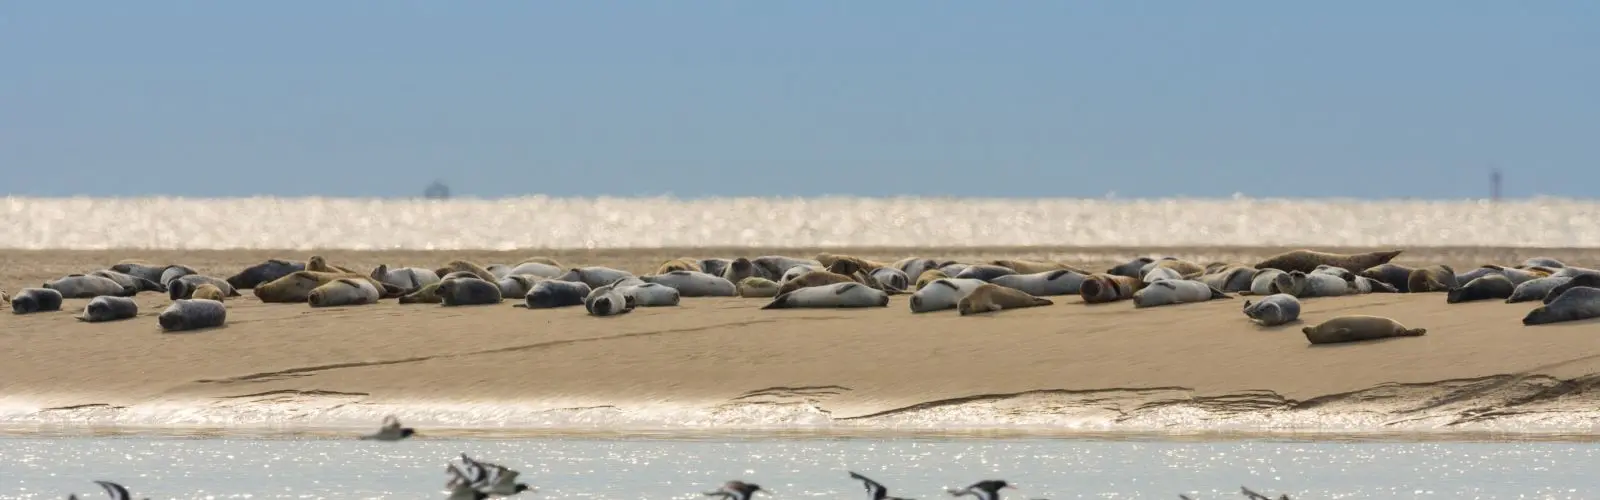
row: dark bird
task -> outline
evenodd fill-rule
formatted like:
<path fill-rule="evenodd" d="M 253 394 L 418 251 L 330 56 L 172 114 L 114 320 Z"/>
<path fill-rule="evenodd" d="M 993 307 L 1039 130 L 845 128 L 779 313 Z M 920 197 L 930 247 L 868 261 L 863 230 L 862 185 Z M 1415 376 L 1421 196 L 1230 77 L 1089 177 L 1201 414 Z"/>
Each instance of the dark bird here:
<path fill-rule="evenodd" d="M 361 440 L 397 441 L 411 437 L 416 434 L 415 429 L 408 427 L 403 427 L 396 417 L 389 415 L 384 418 L 382 425 L 377 433 L 361 436 Z"/>
<path fill-rule="evenodd" d="M 751 500 L 756 492 L 765 490 L 757 484 L 744 482 L 736 480 L 725 483 L 720 489 L 709 492 L 705 492 L 705 496 L 719 496 L 728 500 Z"/>
<path fill-rule="evenodd" d="M 869 495 L 869 500 L 913 500 L 905 498 L 888 496 L 888 489 L 880 483 L 857 473 L 850 471 L 849 473 L 850 477 L 863 482 L 865 488 Z"/>

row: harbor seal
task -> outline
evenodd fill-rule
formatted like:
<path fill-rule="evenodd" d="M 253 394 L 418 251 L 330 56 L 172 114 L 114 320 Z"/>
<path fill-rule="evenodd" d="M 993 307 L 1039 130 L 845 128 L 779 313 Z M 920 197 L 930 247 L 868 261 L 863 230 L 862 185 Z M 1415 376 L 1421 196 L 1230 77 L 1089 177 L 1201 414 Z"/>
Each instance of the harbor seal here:
<path fill-rule="evenodd" d="M 443 299 L 438 294 L 438 289 L 439 283 L 435 282 L 424 286 L 408 294 L 399 297 L 398 302 L 401 304 L 424 303 L 430 303 L 435 304 L 442 303 Z"/>
<path fill-rule="evenodd" d="M 1137 278 L 1120 275 L 1099 273 L 1088 276 L 1081 284 L 1079 294 L 1086 304 L 1107 303 L 1120 300 L 1130 299 L 1145 284 Z"/>
<path fill-rule="evenodd" d="M 1257 270 L 1246 266 L 1229 265 L 1225 267 L 1208 268 L 1208 272 L 1195 279 L 1226 293 L 1236 293 L 1250 290 L 1254 276 Z"/>
<path fill-rule="evenodd" d="M 585 300 L 592 291 L 588 285 L 581 282 L 573 282 L 557 280 L 544 280 L 533 284 L 532 288 L 525 296 L 525 307 L 530 309 L 566 307 L 584 305 Z"/>
<path fill-rule="evenodd" d="M 1066 295 L 1076 295 L 1087 276 L 1068 269 L 1025 274 L 1017 274 L 1001 276 L 994 278 L 991 283 L 1021 291 L 1030 295 L 1038 297 Z"/>
<path fill-rule="evenodd" d="M 168 332 L 187 331 L 219 327 L 226 323 L 226 308 L 222 302 L 204 299 L 178 299 L 158 315 L 158 322 L 162 329 Z"/>
<path fill-rule="evenodd" d="M 91 300 L 80 314 L 74 317 L 80 321 L 87 322 L 104 322 L 129 319 L 136 317 L 139 309 L 137 302 L 130 298 L 123 297 L 101 296 Z"/>
<path fill-rule="evenodd" d="M 914 286 L 914 290 L 920 290 L 933 281 L 939 279 L 950 278 L 950 276 L 941 270 L 937 269 L 929 269 L 919 275 Z"/>
<path fill-rule="evenodd" d="M 370 277 L 378 282 L 395 286 L 403 294 L 409 294 L 418 290 L 427 285 L 439 282 L 441 278 L 433 270 L 415 267 L 407 267 L 395 269 L 391 269 L 385 264 L 380 264 L 371 272 Z"/>
<path fill-rule="evenodd" d="M 542 262 L 525 262 L 517 265 L 509 271 L 509 275 L 517 275 L 534 276 L 553 279 L 565 274 L 566 271 L 562 268 Z"/>
<path fill-rule="evenodd" d="M 595 266 L 572 268 L 566 273 L 556 279 L 567 281 L 576 281 L 583 282 L 593 288 L 601 287 L 626 277 L 635 277 L 632 273 L 607 267 Z"/>
<path fill-rule="evenodd" d="M 376 304 L 380 297 L 380 293 L 370 280 L 356 278 L 338 278 L 314 289 L 309 293 L 308 300 L 309 307 L 328 307 Z"/>
<path fill-rule="evenodd" d="M 1542 267 L 1554 269 L 1560 269 L 1566 267 L 1565 263 L 1557 259 L 1545 257 L 1532 257 L 1524 260 L 1519 267 L 1527 268 L 1532 267 Z"/>
<path fill-rule="evenodd" d="M 1372 340 L 1396 337 L 1413 337 L 1426 335 L 1426 328 L 1408 328 L 1391 318 L 1365 315 L 1347 315 L 1330 319 L 1318 325 L 1305 327 L 1301 330 L 1311 344 L 1326 344 Z"/>
<path fill-rule="evenodd" d="M 1134 307 L 1141 308 L 1208 301 L 1215 299 L 1234 298 L 1217 289 L 1198 281 L 1182 279 L 1166 279 L 1150 283 L 1133 294 Z"/>
<path fill-rule="evenodd" d="M 336 273 L 361 274 L 346 267 L 331 265 L 327 263 L 325 258 L 319 255 L 314 255 L 307 259 L 305 266 L 305 270 L 317 272 L 331 272 Z"/>
<path fill-rule="evenodd" d="M 459 306 L 500 304 L 504 299 L 500 289 L 496 283 L 478 278 L 454 278 L 441 281 L 436 291 L 442 301 L 442 305 L 448 307 Z"/>
<path fill-rule="evenodd" d="M 1287 274 L 1283 271 L 1275 269 L 1258 269 L 1253 275 L 1248 294 L 1265 296 L 1275 294 L 1280 292 L 1276 287 L 1276 281 L 1279 276 Z"/>
<path fill-rule="evenodd" d="M 1480 277 L 1492 274 L 1500 274 L 1494 267 L 1485 265 L 1471 269 L 1463 273 L 1458 272 L 1455 277 L 1455 281 L 1452 285 L 1452 288 L 1463 286 L 1467 283 Z"/>
<path fill-rule="evenodd" d="M 737 283 L 737 280 L 732 279 L 726 274 L 726 270 L 733 260 L 722 258 L 706 258 L 699 261 L 702 272 L 723 277 Z M 748 264 L 750 260 L 740 257 L 744 261 Z"/>
<path fill-rule="evenodd" d="M 938 262 L 932 259 L 912 257 L 908 257 L 891 264 L 891 267 L 899 270 L 909 277 L 916 277 L 921 276 L 926 271 L 940 268 Z"/>
<path fill-rule="evenodd" d="M 1456 277 L 1454 269 L 1447 265 L 1438 265 L 1414 269 L 1408 278 L 1406 288 L 1409 293 L 1419 293 L 1446 292 L 1450 289 L 1455 287 Z"/>
<path fill-rule="evenodd" d="M 1549 304 L 1567 290 L 1576 287 L 1589 287 L 1600 288 L 1600 275 L 1581 274 L 1570 278 L 1567 282 L 1559 284 L 1552 288 L 1541 300 L 1543 304 Z"/>
<path fill-rule="evenodd" d="M 946 262 L 937 269 L 947 275 L 954 277 L 959 274 L 969 267 L 971 266 L 968 264 L 956 262 Z"/>
<path fill-rule="evenodd" d="M 160 284 L 164 284 L 161 278 L 163 273 L 169 265 L 154 265 L 147 262 L 132 260 L 123 260 L 109 267 L 110 270 L 139 277 Z"/>
<path fill-rule="evenodd" d="M 203 283 L 195 286 L 189 297 L 183 298 L 191 298 L 215 300 L 221 302 L 227 297 L 217 286 L 207 283 Z"/>
<path fill-rule="evenodd" d="M 748 259 L 741 257 L 729 262 L 721 268 L 721 273 L 706 273 L 715 276 L 720 276 L 733 283 L 738 283 L 748 277 L 761 277 L 766 278 L 754 264 Z"/>
<path fill-rule="evenodd" d="M 168 285 L 173 280 L 184 276 L 198 274 L 198 272 L 184 265 L 172 265 L 167 267 L 163 270 L 158 282 L 164 285 Z"/>
<path fill-rule="evenodd" d="M 1319 265 L 1328 265 L 1348 269 L 1366 269 L 1389 262 L 1400 254 L 1402 250 L 1379 251 L 1354 254 L 1339 254 L 1300 249 L 1276 255 L 1263 260 L 1253 266 L 1258 269 L 1273 268 L 1287 272 L 1298 271 L 1309 273 Z"/>
<path fill-rule="evenodd" d="M 357 277 L 371 279 L 365 276 L 342 273 L 333 273 L 310 271 L 297 271 L 276 280 L 257 286 L 252 292 L 264 303 L 306 303 L 312 290 L 339 278 Z M 385 284 L 386 288 L 394 286 Z"/>
<path fill-rule="evenodd" d="M 1350 283 L 1354 292 L 1358 294 L 1377 293 L 1400 293 L 1396 288 L 1387 283 L 1362 276 L 1356 275 Z"/>
<path fill-rule="evenodd" d="M 1361 276 L 1387 284 L 1396 289 L 1398 293 L 1410 293 L 1409 286 L 1409 279 L 1415 268 L 1392 263 L 1387 263 L 1367 268 L 1357 273 Z"/>
<path fill-rule="evenodd" d="M 1600 270 L 1591 269 L 1573 266 L 1568 265 L 1560 269 L 1555 273 L 1550 276 L 1565 277 L 1576 277 L 1582 275 L 1600 275 Z"/>
<path fill-rule="evenodd" d="M 149 291 L 160 292 L 165 292 L 167 291 L 164 285 L 136 276 L 107 269 L 92 271 L 89 275 L 104 277 L 112 280 L 126 288 L 130 287 L 139 292 Z"/>
<path fill-rule="evenodd" d="M 878 282 L 885 291 L 896 292 L 903 292 L 909 290 L 912 284 L 910 278 L 901 270 L 891 267 L 879 267 L 870 273 L 871 278 Z"/>
<path fill-rule="evenodd" d="M 812 308 L 846 308 L 887 307 L 890 296 L 885 292 L 854 281 L 804 288 L 781 294 L 761 309 Z"/>
<path fill-rule="evenodd" d="M 1348 282 L 1353 282 L 1357 275 L 1349 270 L 1340 267 L 1325 265 L 1319 265 L 1311 273 L 1332 275 Z"/>
<path fill-rule="evenodd" d="M 1173 280 L 1184 279 L 1183 275 L 1175 269 L 1163 267 L 1153 267 L 1143 273 L 1141 280 L 1146 283 L 1152 283 L 1158 281 L 1173 279 Z"/>
<path fill-rule="evenodd" d="M 1017 259 L 997 259 L 988 263 L 1014 270 L 1019 274 L 1035 274 L 1059 270 L 1068 270 L 1083 275 L 1091 274 L 1089 271 L 1062 263 L 1051 261 L 1036 261 Z"/>
<path fill-rule="evenodd" d="M 1545 305 L 1536 308 L 1525 315 L 1522 321 L 1524 325 L 1536 325 L 1570 321 L 1575 321 L 1600 317 L 1600 288 L 1585 286 L 1567 288 L 1561 294 Z"/>
<path fill-rule="evenodd" d="M 537 282 L 545 281 L 546 279 L 541 277 L 528 275 L 509 274 L 505 277 L 497 280 L 496 285 L 501 291 L 502 298 L 524 298 Z"/>
<path fill-rule="evenodd" d="M 821 262 L 811 259 L 802 259 L 784 256 L 770 255 L 768 256 L 761 256 L 751 260 L 754 265 L 763 272 L 763 276 L 776 281 L 783 282 L 778 278 L 791 268 L 801 265 L 809 265 L 818 268 L 824 268 Z"/>
<path fill-rule="evenodd" d="M 980 264 L 967 267 L 953 277 L 957 278 L 964 279 L 979 279 L 985 281 L 990 281 L 996 277 L 1008 275 L 1019 274 L 1017 271 L 1005 267 L 986 264 Z"/>
<path fill-rule="evenodd" d="M 657 275 L 669 273 L 675 271 L 686 271 L 703 272 L 698 261 L 694 259 L 686 257 L 680 257 L 680 258 L 669 260 L 660 265 L 655 272 Z"/>
<path fill-rule="evenodd" d="M 1471 281 L 1460 287 L 1448 291 L 1447 302 L 1451 304 L 1490 299 L 1508 299 L 1513 293 L 1516 286 L 1509 278 L 1500 274 L 1488 274 Z"/>
<path fill-rule="evenodd" d="M 741 280 L 737 284 L 739 296 L 747 298 L 767 298 L 774 297 L 778 294 L 781 287 L 778 283 L 759 276 L 750 276 Z"/>
<path fill-rule="evenodd" d="M 434 271 L 437 276 L 443 277 L 453 272 L 469 272 L 479 279 L 491 283 L 497 281 L 497 277 L 485 268 L 475 263 L 461 260 L 455 260 L 447 263 Z"/>
<path fill-rule="evenodd" d="M 497 281 L 503 279 L 512 274 L 512 267 L 504 264 L 489 264 L 484 268 L 492 274 L 493 274 Z"/>
<path fill-rule="evenodd" d="M 631 278 L 623 278 L 614 285 L 620 292 L 627 296 L 639 307 L 652 307 L 677 306 L 680 302 L 681 294 L 677 289 L 657 283 L 642 283 L 624 286 L 622 283 Z"/>
<path fill-rule="evenodd" d="M 851 277 L 827 271 L 809 271 L 781 282 L 779 295 L 795 291 L 803 288 L 821 286 L 850 282 L 858 282 Z"/>
<path fill-rule="evenodd" d="M 1141 277 L 1155 269 L 1162 268 L 1173 270 L 1183 279 L 1187 279 L 1200 276 L 1205 273 L 1205 267 L 1196 263 L 1171 257 L 1165 257 L 1156 260 L 1141 267 Z"/>
<path fill-rule="evenodd" d="M 826 252 L 821 252 L 814 259 L 824 267 L 832 268 L 836 263 L 843 261 L 848 262 L 854 267 L 862 271 L 869 273 L 877 269 L 888 266 L 887 264 L 855 256 L 834 254 Z"/>
<path fill-rule="evenodd" d="M 1149 257 L 1139 257 L 1127 262 L 1113 267 L 1102 273 L 1117 276 L 1123 276 L 1138 279 L 1142 277 L 1142 271 L 1146 265 L 1153 263 L 1156 259 Z"/>
<path fill-rule="evenodd" d="M 959 315 L 963 316 L 996 312 L 1006 310 L 1053 305 L 1052 300 L 1036 297 L 1019 290 L 990 283 L 983 283 L 975 288 L 958 302 L 957 308 Z"/>
<path fill-rule="evenodd" d="M 238 273 L 225 279 L 234 289 L 252 289 L 261 284 L 273 281 L 294 272 L 306 270 L 306 263 L 273 258 L 246 268 Z"/>
<path fill-rule="evenodd" d="M 1509 279 L 1513 285 L 1519 285 L 1527 281 L 1548 276 L 1552 273 L 1547 268 L 1537 267 L 1528 269 L 1514 268 L 1495 265 L 1486 265 L 1482 267 L 1504 276 Z"/>
<path fill-rule="evenodd" d="M 191 298 L 197 286 L 204 284 L 209 284 L 219 289 L 224 295 L 230 297 L 242 295 L 224 280 L 200 274 L 190 274 L 175 279 L 166 283 L 169 295 L 172 300 Z"/>
<path fill-rule="evenodd" d="M 112 279 L 101 276 L 78 274 L 71 274 L 42 284 L 42 288 L 57 290 L 64 298 L 85 299 L 101 296 L 109 296 L 130 297 L 137 294 L 138 289 L 131 285 L 125 286 Z"/>
<path fill-rule="evenodd" d="M 1353 285 L 1339 276 L 1321 273 L 1307 273 L 1299 271 L 1292 271 L 1275 276 L 1274 287 L 1277 293 L 1287 293 L 1299 298 L 1328 297 L 1348 295 L 1355 293 Z"/>
<path fill-rule="evenodd" d="M 1245 301 L 1243 311 L 1247 317 L 1263 326 L 1276 326 L 1298 321 L 1301 309 L 1301 302 L 1292 295 L 1280 293 L 1266 296 L 1257 302 Z"/>
<path fill-rule="evenodd" d="M 934 280 L 912 294 L 909 302 L 911 311 L 915 313 L 921 313 L 954 308 L 958 307 L 961 299 L 986 282 L 975 279 L 943 278 Z"/>
<path fill-rule="evenodd" d="M 806 273 L 818 271 L 828 272 L 820 266 L 808 265 L 804 265 L 795 266 L 784 271 L 776 281 L 782 284 L 794 279 Z"/>
<path fill-rule="evenodd" d="M 25 314 L 41 312 L 59 311 L 64 298 L 60 292 L 52 289 L 42 288 L 24 288 L 18 292 L 16 296 L 10 298 L 11 307 L 14 314 Z"/>
<path fill-rule="evenodd" d="M 639 277 L 647 283 L 656 283 L 676 289 L 682 297 L 730 297 L 737 296 L 738 290 L 734 283 L 719 276 L 715 276 L 698 271 L 684 270 L 680 270 L 656 275 Z"/>
<path fill-rule="evenodd" d="M 1572 278 L 1552 276 L 1530 280 L 1516 286 L 1511 295 L 1504 302 L 1509 303 L 1514 303 L 1538 300 L 1542 300 L 1554 288 L 1571 280 Z"/>
<path fill-rule="evenodd" d="M 588 313 L 593 316 L 613 316 L 628 313 L 635 309 L 636 305 L 633 299 L 610 285 L 594 288 L 586 297 L 584 301 L 585 307 Z"/>

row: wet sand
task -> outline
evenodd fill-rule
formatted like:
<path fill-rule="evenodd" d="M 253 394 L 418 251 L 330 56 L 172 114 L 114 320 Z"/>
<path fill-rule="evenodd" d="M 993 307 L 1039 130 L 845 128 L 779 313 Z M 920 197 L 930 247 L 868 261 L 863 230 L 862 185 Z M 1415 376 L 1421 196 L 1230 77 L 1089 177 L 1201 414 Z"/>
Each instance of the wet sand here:
<path fill-rule="evenodd" d="M 16 413 L 94 404 L 112 408 L 162 403 L 206 407 L 242 400 L 285 403 L 323 398 L 341 405 L 470 404 L 514 403 L 527 410 L 607 407 L 620 411 L 671 408 L 713 411 L 789 405 L 838 421 L 908 415 L 955 403 L 984 403 L 989 414 L 1031 416 L 1060 404 L 1105 408 L 1124 417 L 1155 402 L 1189 401 L 1232 412 L 1338 407 L 1357 391 L 1363 403 L 1437 407 L 1494 393 L 1494 403 L 1451 410 L 1456 417 L 1504 410 L 1510 401 L 1545 413 L 1582 394 L 1600 371 L 1600 321 L 1586 321 L 1525 328 L 1519 320 L 1539 303 L 1445 303 L 1445 294 L 1381 294 L 1304 300 L 1303 323 L 1271 328 L 1256 327 L 1239 312 L 1244 298 L 1137 310 L 1128 302 L 1086 306 L 1076 296 L 1054 297 L 1056 305 L 964 318 L 952 311 L 912 314 L 902 294 L 883 310 L 759 310 L 769 299 L 686 298 L 679 307 L 645 308 L 614 318 L 590 318 L 581 307 L 534 311 L 503 305 L 452 308 L 387 301 L 377 305 L 318 309 L 299 304 L 262 304 L 247 292 L 229 302 L 228 326 L 194 333 L 161 334 L 154 317 L 169 302 L 163 294 L 140 293 L 141 315 L 133 320 L 88 325 L 72 318 L 88 300 L 69 300 L 60 312 L 5 317 L 0 326 L 0 400 Z M 0 287 L 11 292 L 65 274 L 95 270 L 127 258 L 186 264 L 219 278 L 269 257 L 304 259 L 306 252 L 0 251 Z M 380 263 L 432 267 L 458 257 L 485 263 L 512 263 L 534 255 L 550 255 L 568 265 L 604 265 L 646 274 L 666 258 L 782 254 L 810 257 L 816 249 L 674 249 L 670 250 L 465 252 L 319 252 L 333 264 L 367 270 Z M 1096 269 L 1144 254 L 1249 262 L 1282 249 L 1214 248 L 1193 249 L 997 248 L 993 249 L 856 249 L 831 251 L 884 259 L 913 255 L 949 259 L 1052 258 Z M 1309 346 L 1298 329 L 1341 314 L 1380 314 L 1429 331 L 1425 337 L 1329 346 Z M 1600 264 L 1600 250 L 1447 248 L 1409 250 L 1395 262 L 1469 266 L 1547 256 L 1590 267 Z M 1421 403 L 1391 401 L 1406 388 L 1384 384 L 1426 384 Z"/>

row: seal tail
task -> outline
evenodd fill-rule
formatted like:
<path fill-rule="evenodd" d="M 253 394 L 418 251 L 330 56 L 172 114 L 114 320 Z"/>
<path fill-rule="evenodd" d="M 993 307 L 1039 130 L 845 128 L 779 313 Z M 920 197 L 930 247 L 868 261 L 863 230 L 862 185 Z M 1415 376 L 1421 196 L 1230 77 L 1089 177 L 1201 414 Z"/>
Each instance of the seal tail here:
<path fill-rule="evenodd" d="M 762 307 L 763 310 L 774 309 L 783 309 L 792 307 L 787 303 L 789 297 L 792 292 L 788 292 L 777 296 L 768 304 Z"/>

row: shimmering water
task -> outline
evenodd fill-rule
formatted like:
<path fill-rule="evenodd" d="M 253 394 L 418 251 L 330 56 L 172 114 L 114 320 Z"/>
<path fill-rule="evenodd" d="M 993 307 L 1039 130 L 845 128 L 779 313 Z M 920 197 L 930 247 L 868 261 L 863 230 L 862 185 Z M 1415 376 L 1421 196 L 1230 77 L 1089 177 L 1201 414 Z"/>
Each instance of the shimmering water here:
<path fill-rule="evenodd" d="M 103 499 L 92 479 L 112 479 L 149 498 L 292 498 L 393 499 L 444 498 L 444 465 L 460 452 L 517 469 L 540 491 L 517 498 L 691 499 L 731 478 L 756 482 L 773 492 L 768 498 L 864 498 L 863 490 L 845 474 L 852 469 L 889 485 L 893 494 L 925 499 L 948 497 L 941 489 L 989 478 L 1004 478 L 1022 487 L 1014 498 L 1176 498 L 1182 492 L 1199 499 L 1237 498 L 1240 484 L 1269 494 L 1288 493 L 1297 499 L 1366 498 L 1600 498 L 1600 484 L 1592 473 L 1600 463 L 1600 442 L 1365 442 L 1109 440 L 1021 438 L 1001 439 L 919 438 L 765 438 L 671 439 L 647 438 L 423 439 L 394 443 L 333 439 L 140 437 L 0 437 L 0 498 L 64 498 L 68 491 Z"/>
<path fill-rule="evenodd" d="M 0 247 L 28 249 L 468 249 L 730 247 L 937 246 L 1282 246 L 1490 246 L 1600 248 L 1600 227 L 1591 223 L 1600 212 L 1600 202 L 1546 198 L 1495 203 L 1470 200 L 1453 201 L 1229 199 L 1155 199 L 1151 200 L 888 198 L 562 198 L 532 196 L 497 200 L 270 198 L 187 199 L 183 198 L 0 198 Z"/>

